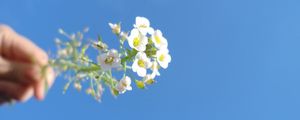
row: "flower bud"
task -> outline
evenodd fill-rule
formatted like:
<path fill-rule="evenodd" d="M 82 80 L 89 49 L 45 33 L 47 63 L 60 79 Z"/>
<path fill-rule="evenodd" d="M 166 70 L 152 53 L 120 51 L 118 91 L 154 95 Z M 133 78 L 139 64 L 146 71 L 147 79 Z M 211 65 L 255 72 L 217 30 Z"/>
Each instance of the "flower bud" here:
<path fill-rule="evenodd" d="M 145 85 L 143 81 L 135 80 L 135 82 L 138 88 L 143 89 L 145 88 Z"/>
<path fill-rule="evenodd" d="M 109 25 L 111 28 L 113 33 L 118 34 L 120 34 L 121 30 L 121 28 L 120 24 L 117 24 L 109 23 Z"/>
<path fill-rule="evenodd" d="M 65 34 L 64 30 L 60 28 L 59 30 L 58 28 L 58 32 L 61 34 Z"/>
<path fill-rule="evenodd" d="M 77 83 L 74 83 L 75 90 L 76 89 L 79 91 L 81 91 L 82 87 L 81 84 L 76 82 Z"/>

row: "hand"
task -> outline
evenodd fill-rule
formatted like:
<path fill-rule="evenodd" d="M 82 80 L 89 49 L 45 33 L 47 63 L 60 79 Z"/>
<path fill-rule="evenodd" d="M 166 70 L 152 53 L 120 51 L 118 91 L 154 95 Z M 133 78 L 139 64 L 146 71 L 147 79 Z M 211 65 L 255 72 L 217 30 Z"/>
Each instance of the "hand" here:
<path fill-rule="evenodd" d="M 46 81 L 49 87 L 53 84 L 54 78 L 54 74 L 53 69 L 49 67 L 45 67 L 48 63 L 48 56 L 44 51 L 29 40 L 13 31 L 10 27 L 4 25 L 0 25 L 0 104 L 2 104 L 14 100 L 21 102 L 24 102 L 31 98 L 33 95 L 39 100 L 43 100 L 45 96 Z M 45 71 L 44 74 L 42 74 L 42 71 Z"/>

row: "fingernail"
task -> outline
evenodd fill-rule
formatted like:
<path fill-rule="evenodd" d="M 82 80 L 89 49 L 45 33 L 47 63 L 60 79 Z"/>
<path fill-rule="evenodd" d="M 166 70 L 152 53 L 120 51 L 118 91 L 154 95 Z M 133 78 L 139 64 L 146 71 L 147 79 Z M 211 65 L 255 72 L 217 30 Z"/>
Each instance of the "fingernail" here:
<path fill-rule="evenodd" d="M 37 100 L 42 101 L 44 98 L 44 85 L 43 81 L 40 81 L 37 83 L 36 84 L 34 87 L 34 93 Z"/>

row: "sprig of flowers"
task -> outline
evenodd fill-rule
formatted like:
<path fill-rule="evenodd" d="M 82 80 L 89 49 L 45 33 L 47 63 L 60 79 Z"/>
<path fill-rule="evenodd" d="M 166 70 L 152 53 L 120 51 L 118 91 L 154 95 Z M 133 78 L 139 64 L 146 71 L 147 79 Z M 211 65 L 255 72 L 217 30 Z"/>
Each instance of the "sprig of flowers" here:
<path fill-rule="evenodd" d="M 119 40 L 120 44 L 119 50 L 111 48 L 102 40 L 101 36 L 98 36 L 97 40 L 88 40 L 84 39 L 84 33 L 88 32 L 88 29 L 84 29 L 83 31 L 71 34 L 66 33 L 63 29 L 59 29 L 59 33 L 65 36 L 69 40 L 63 40 L 58 38 L 54 39 L 58 49 L 56 56 L 50 61 L 50 65 L 54 67 L 58 74 L 64 74 L 68 81 L 64 88 L 64 94 L 71 84 L 78 90 L 81 91 L 84 83 L 89 83 L 89 87 L 85 88 L 86 93 L 94 97 L 95 99 L 100 101 L 105 88 L 108 88 L 114 96 L 133 90 L 131 84 L 133 80 L 137 87 L 143 89 L 148 85 L 155 83 L 155 77 L 160 76 L 159 69 L 162 68 L 166 69 L 171 61 L 171 57 L 168 48 L 168 42 L 159 29 L 154 30 L 150 25 L 148 18 L 137 16 L 133 28 L 130 32 L 126 32 L 122 31 L 120 23 L 109 23 L 110 27 Z M 92 46 L 98 53 L 94 59 L 86 54 L 89 47 Z M 137 74 L 140 78 L 134 80 L 129 70 L 131 70 Z M 123 75 L 119 79 L 115 78 L 120 71 Z M 128 45 L 124 43 L 127 41 Z"/>

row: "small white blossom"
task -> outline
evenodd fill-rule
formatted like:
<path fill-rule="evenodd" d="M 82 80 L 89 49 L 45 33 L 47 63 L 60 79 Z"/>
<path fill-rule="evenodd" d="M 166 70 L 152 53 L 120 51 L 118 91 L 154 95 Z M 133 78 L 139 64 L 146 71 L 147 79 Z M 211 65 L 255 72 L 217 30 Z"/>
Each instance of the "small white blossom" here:
<path fill-rule="evenodd" d="M 99 63 L 101 64 L 101 68 L 105 71 L 110 70 L 112 68 L 116 68 L 121 67 L 121 60 L 119 55 L 117 51 L 118 50 L 113 49 L 111 50 L 110 50 L 106 53 L 99 56 L 98 59 Z"/>
<path fill-rule="evenodd" d="M 162 32 L 160 30 L 156 30 L 156 32 L 155 30 L 151 37 L 152 40 L 155 46 L 160 49 L 167 48 L 168 47 L 168 43 L 166 38 L 164 37 L 163 36 Z"/>
<path fill-rule="evenodd" d="M 121 32 L 121 28 L 120 24 L 117 24 L 109 23 L 109 25 L 111 28 L 113 33 L 118 34 Z"/>
<path fill-rule="evenodd" d="M 131 83 L 131 79 L 127 76 L 124 77 L 117 83 L 116 88 L 119 92 L 120 93 L 122 94 L 126 92 L 127 90 L 130 91 L 132 90 Z"/>
<path fill-rule="evenodd" d="M 57 51 L 57 55 L 60 57 L 65 57 L 71 54 L 72 54 L 73 50 L 74 49 L 70 47 L 68 48 L 61 49 Z"/>
<path fill-rule="evenodd" d="M 135 22 L 134 27 L 138 29 L 143 35 L 147 35 L 147 33 L 152 34 L 154 30 L 152 30 L 154 29 L 150 27 L 150 22 L 147 18 L 138 16 L 137 18 L 136 16 L 136 24 Z"/>
<path fill-rule="evenodd" d="M 155 62 L 157 61 L 153 62 L 151 67 L 152 71 L 152 73 L 150 74 L 145 75 L 143 79 L 144 79 L 144 82 L 148 83 L 146 82 L 151 82 L 155 81 L 153 80 L 156 76 L 160 76 L 160 74 L 158 70 L 159 68 L 157 67 L 159 67 L 157 62 Z"/>
<path fill-rule="evenodd" d="M 156 62 L 157 61 L 153 62 L 151 67 L 152 71 L 151 77 L 153 80 L 156 76 L 160 76 L 160 74 L 158 69 L 159 69 L 158 63 Z"/>
<path fill-rule="evenodd" d="M 58 50 L 57 55 L 60 57 L 64 57 L 68 55 L 67 50 L 65 49 L 60 49 L 62 50 Z"/>
<path fill-rule="evenodd" d="M 74 82 L 74 88 L 78 90 L 79 91 L 81 91 L 82 87 L 82 85 L 81 84 L 76 82 L 75 84 Z"/>
<path fill-rule="evenodd" d="M 143 79 L 145 80 L 143 81 L 151 80 L 149 79 L 154 79 L 152 75 L 151 74 L 147 74 Z"/>
<path fill-rule="evenodd" d="M 96 49 L 104 51 L 108 48 L 107 44 L 104 43 L 100 41 L 96 42 L 92 42 L 92 47 L 94 47 Z"/>
<path fill-rule="evenodd" d="M 55 40 L 54 40 L 56 45 L 60 45 L 62 42 L 59 38 L 55 38 Z"/>
<path fill-rule="evenodd" d="M 156 56 L 158 62 L 162 68 L 166 69 L 168 66 L 168 65 L 171 61 L 171 57 L 169 53 L 169 50 L 165 48 L 163 49 L 161 49 L 157 51 Z"/>
<path fill-rule="evenodd" d="M 144 52 L 138 52 L 136 56 L 132 66 L 132 70 L 135 72 L 137 72 L 138 76 L 143 77 L 145 76 L 147 72 L 147 68 L 150 68 L 151 66 L 151 62 L 149 58 L 148 58 Z"/>
<path fill-rule="evenodd" d="M 146 45 L 148 44 L 148 40 L 147 37 L 141 34 L 140 33 L 137 29 L 133 29 L 130 33 L 130 36 L 128 38 L 128 43 L 130 47 L 142 52 L 146 50 Z"/>

